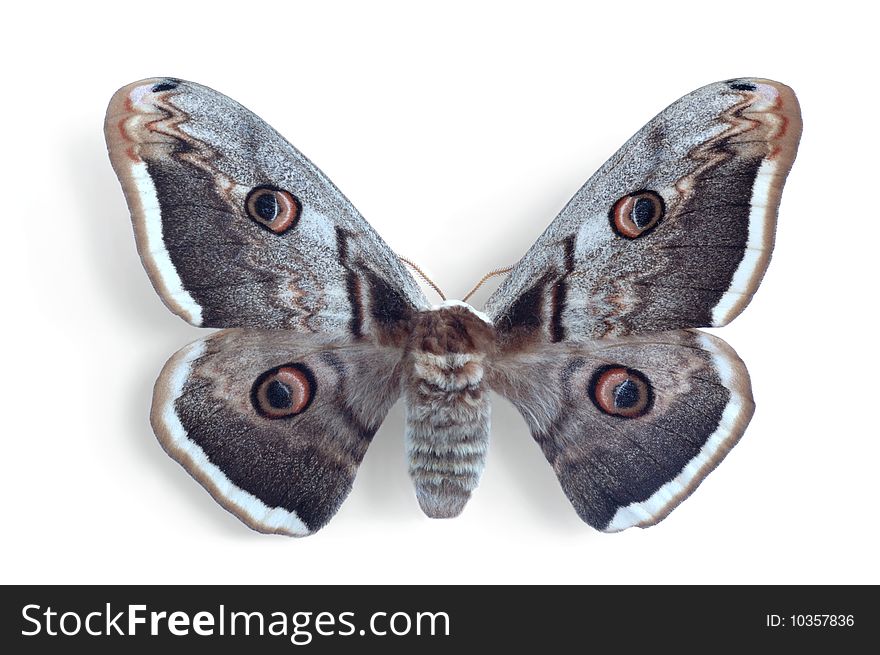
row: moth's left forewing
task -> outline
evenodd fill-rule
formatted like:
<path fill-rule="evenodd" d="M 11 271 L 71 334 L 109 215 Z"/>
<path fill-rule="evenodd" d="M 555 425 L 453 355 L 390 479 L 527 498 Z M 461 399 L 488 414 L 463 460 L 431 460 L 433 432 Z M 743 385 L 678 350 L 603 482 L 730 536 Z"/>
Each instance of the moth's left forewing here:
<path fill-rule="evenodd" d="M 577 193 L 489 299 L 485 308 L 507 341 L 548 341 L 581 340 L 673 329 L 724 325 L 738 315 L 750 300 L 766 269 L 774 243 L 777 210 L 784 181 L 794 159 L 801 130 L 800 112 L 793 92 L 783 84 L 761 79 L 742 79 L 712 84 L 691 93 L 669 106 L 630 139 Z"/>
<path fill-rule="evenodd" d="M 529 424 L 531 431 L 557 475 L 563 489 L 582 519 L 599 530 L 614 532 L 633 526 L 648 527 L 663 519 L 695 489 L 739 440 L 755 410 L 747 370 L 732 348 L 716 337 L 695 331 L 678 331 L 651 335 L 615 338 L 588 344 L 558 344 L 496 360 L 490 376 L 490 386 L 511 400 Z"/>

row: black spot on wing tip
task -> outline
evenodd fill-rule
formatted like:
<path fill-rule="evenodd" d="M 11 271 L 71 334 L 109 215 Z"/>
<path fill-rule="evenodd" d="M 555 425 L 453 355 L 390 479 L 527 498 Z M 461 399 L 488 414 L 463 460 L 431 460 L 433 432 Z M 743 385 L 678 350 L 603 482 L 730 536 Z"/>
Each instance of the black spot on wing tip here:
<path fill-rule="evenodd" d="M 748 82 L 740 80 L 728 80 L 727 83 L 730 88 L 734 90 L 743 91 L 753 91 L 757 88 L 755 84 Z"/>
<path fill-rule="evenodd" d="M 172 90 L 177 88 L 180 84 L 180 80 L 168 78 L 154 85 L 150 90 L 155 93 Z"/>

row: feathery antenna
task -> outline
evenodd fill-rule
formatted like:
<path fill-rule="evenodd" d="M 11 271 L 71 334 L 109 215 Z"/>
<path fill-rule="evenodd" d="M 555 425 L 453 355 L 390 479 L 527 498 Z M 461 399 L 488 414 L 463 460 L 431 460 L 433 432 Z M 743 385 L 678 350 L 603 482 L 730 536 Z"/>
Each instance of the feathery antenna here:
<path fill-rule="evenodd" d="M 475 292 L 479 290 L 484 283 L 493 277 L 509 273 L 514 267 L 513 265 L 506 267 L 495 269 L 484 275 L 481 279 L 464 297 L 461 301 L 466 302 Z"/>
<path fill-rule="evenodd" d="M 398 255 L 399 260 L 406 264 L 424 280 L 439 296 L 445 302 L 446 297 L 440 288 L 422 271 L 420 267 L 405 257 Z"/>

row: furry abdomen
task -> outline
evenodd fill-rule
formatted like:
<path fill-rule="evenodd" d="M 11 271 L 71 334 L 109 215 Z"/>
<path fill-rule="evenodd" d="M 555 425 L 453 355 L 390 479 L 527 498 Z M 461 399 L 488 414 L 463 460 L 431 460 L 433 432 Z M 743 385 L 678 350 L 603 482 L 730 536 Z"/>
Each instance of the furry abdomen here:
<path fill-rule="evenodd" d="M 432 518 L 450 518 L 460 514 L 480 480 L 488 448 L 490 409 L 487 389 L 484 382 L 484 365 L 494 341 L 494 329 L 467 306 L 447 306 L 419 314 L 409 342 L 404 393 L 406 405 L 406 440 L 410 474 L 414 482 L 417 498 L 423 511 Z"/>

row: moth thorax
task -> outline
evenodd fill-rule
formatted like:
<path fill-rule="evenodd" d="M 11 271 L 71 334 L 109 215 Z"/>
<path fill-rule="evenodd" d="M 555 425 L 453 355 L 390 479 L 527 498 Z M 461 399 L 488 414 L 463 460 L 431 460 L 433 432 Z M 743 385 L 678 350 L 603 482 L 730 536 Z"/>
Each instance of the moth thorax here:
<path fill-rule="evenodd" d="M 417 498 L 424 512 L 432 518 L 447 518 L 459 515 L 478 484 L 484 467 L 488 444 L 490 409 L 484 382 L 484 362 L 494 343 L 494 329 L 470 308 L 452 305 L 420 313 L 416 319 L 407 358 L 408 366 L 404 393 L 407 411 L 406 439 L 410 473 L 415 485 Z"/>

